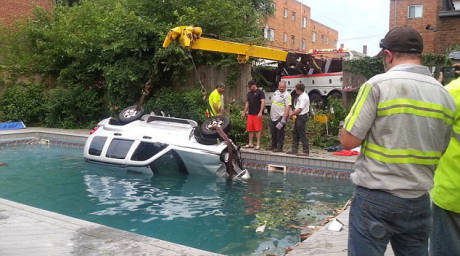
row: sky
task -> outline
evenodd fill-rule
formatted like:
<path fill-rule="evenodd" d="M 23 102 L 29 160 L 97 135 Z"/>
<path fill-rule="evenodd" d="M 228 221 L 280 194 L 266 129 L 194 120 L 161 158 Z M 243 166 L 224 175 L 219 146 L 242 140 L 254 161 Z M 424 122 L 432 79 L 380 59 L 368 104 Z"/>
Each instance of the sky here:
<path fill-rule="evenodd" d="M 300 0 L 305 4 L 311 8 L 311 19 L 317 21 L 338 31 L 339 33 L 338 48 L 342 42 L 347 49 L 354 50 L 362 53 L 363 45 L 368 45 L 368 55 L 373 56 L 379 52 L 379 42 L 389 30 L 389 18 L 390 0 Z"/>

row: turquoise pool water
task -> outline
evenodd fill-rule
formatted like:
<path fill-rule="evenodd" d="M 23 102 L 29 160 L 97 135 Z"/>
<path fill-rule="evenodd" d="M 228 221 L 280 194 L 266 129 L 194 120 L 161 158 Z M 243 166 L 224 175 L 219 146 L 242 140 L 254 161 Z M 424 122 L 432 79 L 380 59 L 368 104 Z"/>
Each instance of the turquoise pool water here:
<path fill-rule="evenodd" d="M 152 237 L 201 249 L 229 255 L 264 255 L 271 253 L 282 255 L 287 247 L 299 241 L 299 230 L 296 226 L 316 225 L 336 208 L 342 206 L 351 196 L 353 189 L 349 181 L 321 178 L 291 174 L 270 173 L 252 170 L 252 179 L 247 182 L 237 182 L 231 183 L 212 177 L 184 175 L 178 174 L 167 165 L 161 167 L 162 175 L 154 176 L 88 164 L 84 162 L 81 150 L 63 147 L 39 145 L 23 145 L 0 149 L 0 162 L 7 162 L 7 166 L 0 167 L 0 197 L 55 212 Z M 267 225 L 264 233 L 256 233 L 255 228 L 266 221 Z"/>

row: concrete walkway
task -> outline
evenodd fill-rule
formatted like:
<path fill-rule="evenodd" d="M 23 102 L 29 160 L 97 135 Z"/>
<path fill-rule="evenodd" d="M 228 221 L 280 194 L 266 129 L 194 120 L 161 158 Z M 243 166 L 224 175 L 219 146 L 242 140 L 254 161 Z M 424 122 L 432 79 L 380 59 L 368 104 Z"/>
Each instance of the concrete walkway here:
<path fill-rule="evenodd" d="M 95 255 L 118 255 L 122 256 L 139 255 L 171 256 L 188 255 L 219 255 L 214 253 L 204 251 L 156 239 L 116 229 L 47 211 L 6 200 L 0 198 L 0 256 L 17 256 L 32 255 L 36 256 Z"/>
<path fill-rule="evenodd" d="M 326 230 L 329 224 L 322 227 L 317 231 L 310 237 L 304 241 L 292 251 L 288 253 L 288 256 L 306 256 L 310 255 L 319 256 L 346 256 L 348 252 L 347 246 L 348 240 L 349 216 L 349 208 L 348 208 L 336 217 L 344 226 L 340 232 Z M 393 251 L 389 245 L 386 251 L 385 256 L 394 256 Z"/>

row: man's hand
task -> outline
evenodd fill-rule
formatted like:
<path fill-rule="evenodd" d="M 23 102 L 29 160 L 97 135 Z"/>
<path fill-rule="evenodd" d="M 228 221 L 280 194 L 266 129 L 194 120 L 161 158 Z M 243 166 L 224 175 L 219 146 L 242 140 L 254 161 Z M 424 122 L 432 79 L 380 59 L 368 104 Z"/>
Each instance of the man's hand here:
<path fill-rule="evenodd" d="M 456 71 L 455 71 L 457 75 L 460 75 L 460 63 L 455 63 L 457 64 L 453 64 L 453 67 L 457 68 L 456 69 Z"/>
<path fill-rule="evenodd" d="M 280 122 L 283 126 L 286 124 L 287 120 L 287 116 L 283 116 Z"/>
<path fill-rule="evenodd" d="M 246 115 L 245 112 L 242 112 L 241 115 L 241 119 L 244 119 Z"/>
<path fill-rule="evenodd" d="M 258 118 L 261 119 L 262 119 L 263 114 L 261 113 L 263 112 L 259 112 L 258 114 Z"/>

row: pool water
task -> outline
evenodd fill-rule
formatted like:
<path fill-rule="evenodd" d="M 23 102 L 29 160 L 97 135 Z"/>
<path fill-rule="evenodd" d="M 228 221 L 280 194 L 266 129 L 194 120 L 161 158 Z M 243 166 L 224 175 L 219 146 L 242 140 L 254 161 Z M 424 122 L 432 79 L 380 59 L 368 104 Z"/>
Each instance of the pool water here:
<path fill-rule="evenodd" d="M 269 253 L 282 255 L 287 247 L 299 242 L 299 226 L 317 225 L 336 208 L 341 207 L 351 196 L 353 188 L 349 181 L 314 177 L 294 174 L 268 173 L 264 171 L 251 170 L 252 178 L 246 182 L 228 182 L 212 176 L 200 176 L 184 175 L 177 172 L 169 165 L 161 165 L 161 174 L 155 176 L 85 163 L 82 157 L 82 150 L 55 146 L 39 145 L 23 145 L 0 149 L 0 162 L 4 162 L 8 165 L 0 167 L 0 197 L 47 210 L 128 231 L 196 248 L 229 255 L 265 255 Z M 255 228 L 267 222 L 265 232 L 256 232 Z"/>

